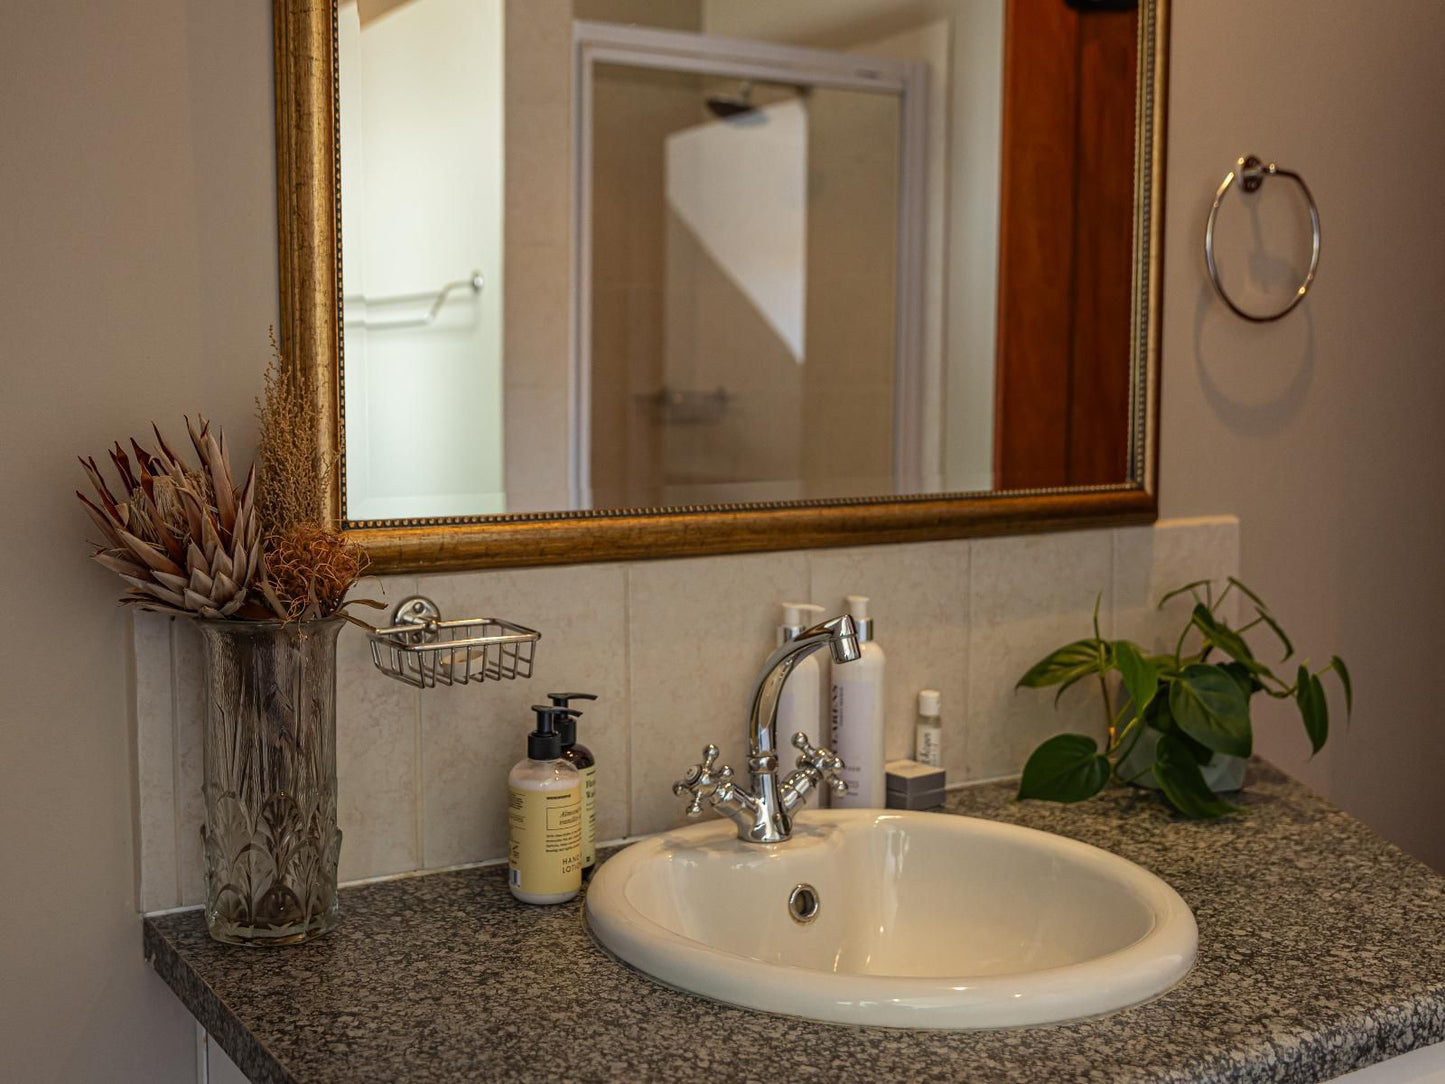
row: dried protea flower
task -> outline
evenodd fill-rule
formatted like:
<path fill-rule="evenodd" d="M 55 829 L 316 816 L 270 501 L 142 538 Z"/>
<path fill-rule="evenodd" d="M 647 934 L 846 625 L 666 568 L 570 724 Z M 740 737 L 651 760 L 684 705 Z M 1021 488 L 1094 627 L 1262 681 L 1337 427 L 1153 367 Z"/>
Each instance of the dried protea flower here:
<path fill-rule="evenodd" d="M 282 532 L 268 536 L 266 544 L 265 593 L 277 615 L 289 620 L 325 617 L 337 612 L 344 603 L 346 594 L 364 571 L 367 561 L 364 550 L 339 532 L 315 525 L 302 523 Z"/>
<path fill-rule="evenodd" d="M 123 497 L 113 495 L 93 458 L 80 460 L 94 488 L 96 502 L 77 492 L 102 536 L 103 543 L 92 557 L 121 576 L 130 586 L 120 601 L 147 610 L 217 619 L 230 617 L 243 607 L 262 564 L 261 524 L 254 507 L 255 471 L 253 466 L 239 490 L 235 485 L 223 436 L 201 417 L 195 425 L 187 418 L 189 436 L 201 463 L 194 469 L 175 452 L 153 424 L 158 450 L 154 452 L 131 440 L 135 464 L 118 443 L 110 454 L 123 488 Z"/>

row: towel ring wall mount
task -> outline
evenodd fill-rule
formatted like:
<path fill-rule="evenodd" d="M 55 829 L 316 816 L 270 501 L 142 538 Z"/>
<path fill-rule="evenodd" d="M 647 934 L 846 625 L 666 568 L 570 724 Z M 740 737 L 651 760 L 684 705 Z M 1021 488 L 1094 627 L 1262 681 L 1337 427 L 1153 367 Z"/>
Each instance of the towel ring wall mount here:
<path fill-rule="evenodd" d="M 1288 314 L 1303 300 L 1317 274 L 1321 247 L 1321 228 L 1318 210 L 1309 188 L 1299 174 L 1270 163 L 1262 163 L 1258 157 L 1250 155 L 1238 159 L 1234 168 L 1226 174 L 1216 192 L 1207 220 L 1204 242 L 1204 254 L 1209 277 L 1218 296 L 1239 317 L 1255 323 L 1273 322 Z M 1288 303 L 1278 311 L 1265 314 L 1251 313 L 1238 306 L 1227 293 L 1220 278 L 1214 252 L 1214 234 L 1219 209 L 1228 190 L 1236 183 L 1246 193 L 1257 193 L 1266 177 L 1286 177 L 1298 185 L 1306 201 L 1312 229 L 1312 249 L 1308 271 Z"/>

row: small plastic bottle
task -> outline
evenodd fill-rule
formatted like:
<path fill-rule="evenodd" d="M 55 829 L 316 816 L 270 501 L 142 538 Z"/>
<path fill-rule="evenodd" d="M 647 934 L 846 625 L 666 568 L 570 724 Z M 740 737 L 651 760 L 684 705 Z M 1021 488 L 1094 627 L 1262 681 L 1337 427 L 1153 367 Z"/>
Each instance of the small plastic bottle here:
<path fill-rule="evenodd" d="M 514 765 L 509 774 L 509 888 L 516 899 L 533 904 L 559 904 L 573 899 L 580 891 L 582 872 L 582 792 L 580 775 L 573 765 L 561 757 L 561 741 L 555 725 L 559 718 L 578 714 L 552 705 L 538 705 L 530 709 L 537 713 L 537 729 L 528 735 L 528 757 Z"/>
<path fill-rule="evenodd" d="M 942 732 L 940 713 L 940 694 L 937 690 L 928 689 L 918 692 L 918 711 L 915 729 L 915 759 L 918 763 L 934 767 L 943 767 L 941 746 Z"/>

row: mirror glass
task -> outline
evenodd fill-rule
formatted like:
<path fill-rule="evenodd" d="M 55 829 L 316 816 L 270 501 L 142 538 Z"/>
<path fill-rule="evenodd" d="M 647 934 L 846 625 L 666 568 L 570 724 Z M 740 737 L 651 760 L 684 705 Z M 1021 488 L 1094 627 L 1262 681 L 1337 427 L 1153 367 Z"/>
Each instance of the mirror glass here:
<path fill-rule="evenodd" d="M 1136 481 L 1142 463 L 1140 353 L 1134 341 L 1137 12 L 1126 2 L 986 0 L 342 0 L 338 8 L 343 507 L 351 524 L 541 512 L 668 508 L 1108 485 Z"/>

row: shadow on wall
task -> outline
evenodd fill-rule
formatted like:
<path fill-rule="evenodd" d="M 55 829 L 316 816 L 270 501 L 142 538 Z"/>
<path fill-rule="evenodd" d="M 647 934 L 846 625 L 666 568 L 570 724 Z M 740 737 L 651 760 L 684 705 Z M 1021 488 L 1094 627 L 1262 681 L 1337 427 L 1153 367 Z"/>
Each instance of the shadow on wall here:
<path fill-rule="evenodd" d="M 1268 436 L 1284 430 L 1300 416 L 1315 376 L 1315 320 L 1305 303 L 1278 325 L 1259 325 L 1272 328 L 1267 340 L 1254 350 L 1227 357 L 1222 350 L 1211 354 L 1206 341 L 1211 325 L 1238 319 L 1223 306 L 1207 280 L 1199 289 L 1195 310 L 1194 337 L 1195 365 L 1203 392 L 1216 417 L 1232 432 L 1244 436 Z"/>
<path fill-rule="evenodd" d="M 1250 348 L 1242 352 L 1235 346 L 1238 317 L 1225 307 L 1206 278 L 1200 285 L 1195 304 L 1193 341 L 1196 370 L 1203 393 L 1215 416 L 1235 435 L 1261 438 L 1285 432 L 1300 418 L 1315 379 L 1316 367 L 1315 319 L 1308 301 L 1278 321 L 1251 325 Z M 1248 311 L 1271 312 L 1283 307 L 1305 276 L 1311 239 L 1305 206 L 1293 184 L 1269 179 L 1256 193 L 1248 194 L 1235 185 L 1222 200 L 1214 239 L 1221 279 L 1231 296 Z M 1197 213 L 1191 216 L 1192 238 L 1203 238 L 1210 197 L 1201 190 Z"/>

